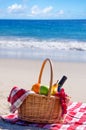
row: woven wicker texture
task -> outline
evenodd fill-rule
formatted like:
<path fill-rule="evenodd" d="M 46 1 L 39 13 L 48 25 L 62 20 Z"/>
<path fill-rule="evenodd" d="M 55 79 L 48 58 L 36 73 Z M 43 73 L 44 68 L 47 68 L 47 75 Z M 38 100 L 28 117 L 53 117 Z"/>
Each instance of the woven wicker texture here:
<path fill-rule="evenodd" d="M 38 81 L 38 83 L 41 83 L 41 81 L 43 70 L 47 62 L 49 63 L 50 67 L 50 80 L 49 91 L 47 96 L 38 94 L 32 94 L 28 95 L 28 96 L 24 101 L 18 110 L 18 117 L 23 120 L 30 122 L 39 123 L 53 123 L 60 122 L 64 119 L 64 115 L 62 118 L 62 109 L 60 101 L 60 98 L 59 97 L 51 96 L 51 92 L 53 79 L 53 72 L 52 65 L 50 59 L 45 59 L 42 65 L 39 76 Z"/>

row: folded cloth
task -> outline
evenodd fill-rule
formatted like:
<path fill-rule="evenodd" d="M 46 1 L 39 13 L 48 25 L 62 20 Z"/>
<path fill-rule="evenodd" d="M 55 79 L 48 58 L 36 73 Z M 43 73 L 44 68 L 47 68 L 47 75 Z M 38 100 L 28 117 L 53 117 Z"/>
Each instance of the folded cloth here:
<path fill-rule="evenodd" d="M 35 93 L 34 92 L 29 90 L 27 92 L 25 89 L 19 88 L 15 86 L 14 86 L 11 91 L 8 98 L 8 102 L 10 102 L 11 103 L 10 112 L 14 113 L 20 106 L 28 95 L 31 94 Z"/>

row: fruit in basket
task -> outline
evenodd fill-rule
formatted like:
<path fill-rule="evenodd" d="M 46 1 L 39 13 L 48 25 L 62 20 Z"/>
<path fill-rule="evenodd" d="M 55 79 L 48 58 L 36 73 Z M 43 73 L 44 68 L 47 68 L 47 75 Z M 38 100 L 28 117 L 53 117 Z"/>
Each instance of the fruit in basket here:
<path fill-rule="evenodd" d="M 53 84 L 51 91 L 51 95 L 55 95 L 57 93 L 58 87 L 58 79 L 57 82 Z"/>
<path fill-rule="evenodd" d="M 36 93 L 39 93 L 40 87 L 40 83 L 37 83 L 33 85 L 31 89 L 33 91 Z"/>
<path fill-rule="evenodd" d="M 42 85 L 41 84 L 39 93 L 42 95 L 48 95 L 48 93 L 49 87 L 44 85 Z"/>

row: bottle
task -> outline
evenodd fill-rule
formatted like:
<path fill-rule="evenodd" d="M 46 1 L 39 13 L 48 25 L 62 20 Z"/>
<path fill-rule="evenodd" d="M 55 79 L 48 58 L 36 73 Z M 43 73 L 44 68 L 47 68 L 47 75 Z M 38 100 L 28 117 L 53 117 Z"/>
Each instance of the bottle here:
<path fill-rule="evenodd" d="M 58 92 L 59 92 L 64 83 L 67 79 L 68 78 L 64 75 L 60 81 L 59 80 L 58 87 Z"/>

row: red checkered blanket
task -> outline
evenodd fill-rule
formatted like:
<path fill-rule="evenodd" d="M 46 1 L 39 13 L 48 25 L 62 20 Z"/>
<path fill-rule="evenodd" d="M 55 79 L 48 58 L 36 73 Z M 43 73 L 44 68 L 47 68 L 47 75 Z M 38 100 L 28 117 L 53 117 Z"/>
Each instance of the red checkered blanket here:
<path fill-rule="evenodd" d="M 26 126 L 42 128 L 50 130 L 86 130 L 86 103 L 75 102 L 71 102 L 68 107 L 66 116 L 65 120 L 63 124 L 55 123 L 57 124 L 41 124 L 31 123 L 19 120 L 17 114 L 18 113 L 6 115 L 5 116 L 1 116 L 1 119 L 5 121 L 5 122 L 9 122 L 9 123 L 21 125 Z"/>

